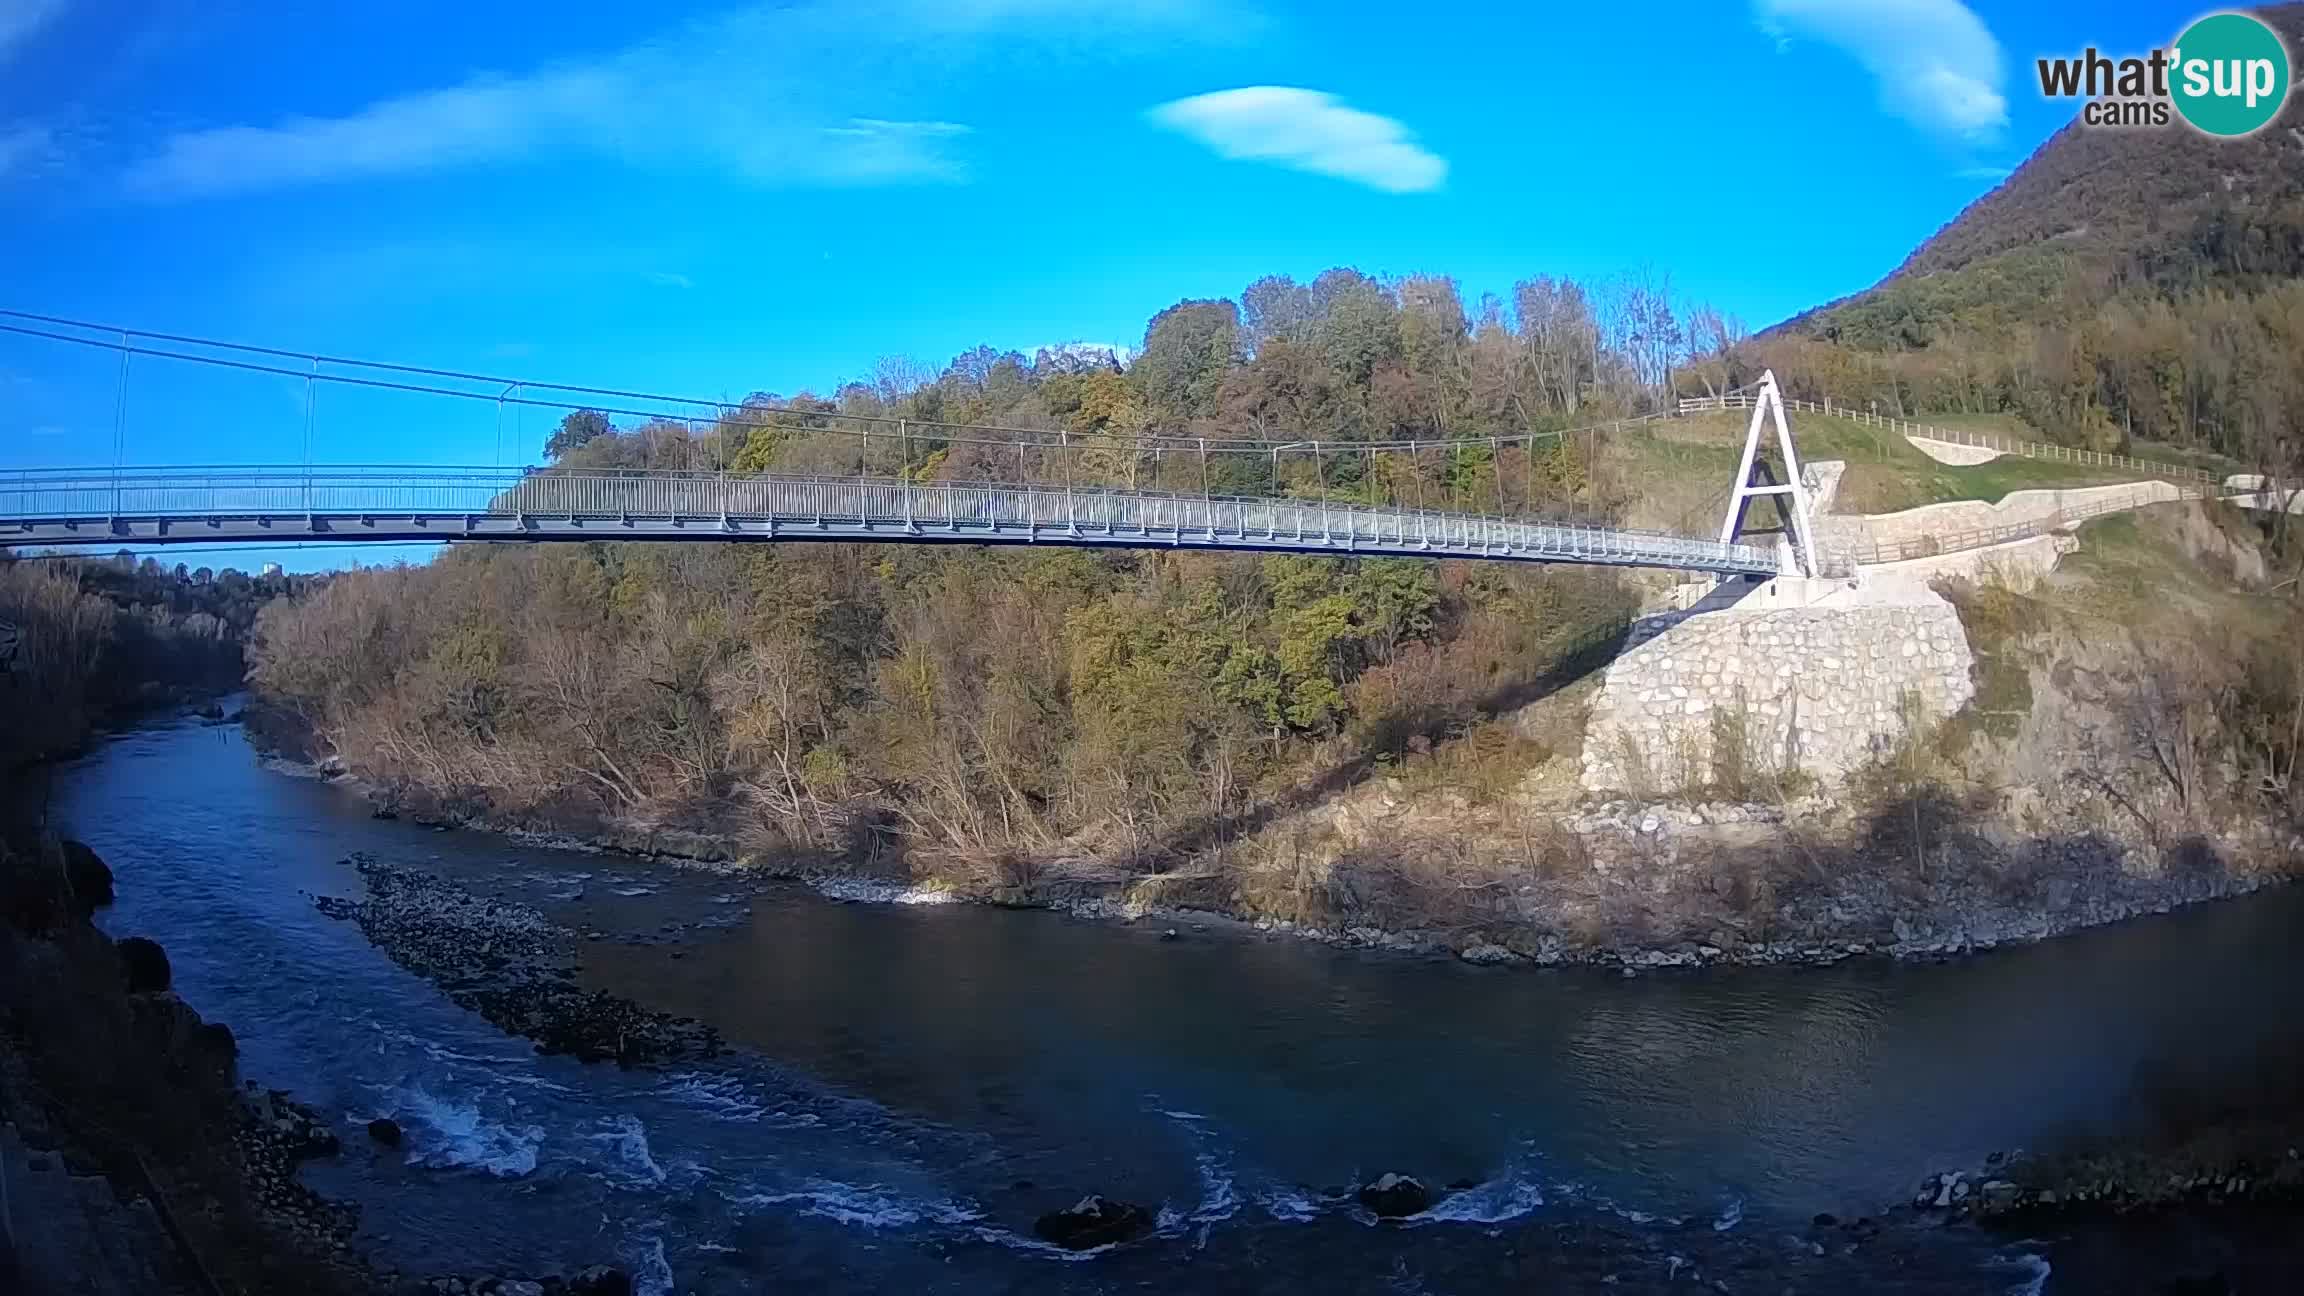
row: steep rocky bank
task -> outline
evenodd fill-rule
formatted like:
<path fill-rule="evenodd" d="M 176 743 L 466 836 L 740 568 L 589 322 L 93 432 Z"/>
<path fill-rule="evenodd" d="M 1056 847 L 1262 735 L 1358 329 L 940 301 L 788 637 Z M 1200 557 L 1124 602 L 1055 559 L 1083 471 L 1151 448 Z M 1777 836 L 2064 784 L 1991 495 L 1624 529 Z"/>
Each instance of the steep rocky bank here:
<path fill-rule="evenodd" d="M 79 844 L 19 835 L 0 846 L 0 886 L 7 898 L 0 930 L 0 1113 L 28 1150 L 22 1174 L 51 1185 L 41 1198 L 59 1206 L 55 1219 L 18 1210 L 18 1261 L 32 1286 L 81 1278 L 122 1291 L 255 1291 L 368 1292 L 388 1289 L 390 1276 L 372 1270 L 345 1246 L 354 1221 L 349 1212 L 303 1189 L 293 1178 L 297 1161 L 333 1150 L 323 1123 L 282 1095 L 242 1089 L 235 1073 L 236 1042 L 227 1027 L 206 1021 L 169 989 L 166 954 L 150 942 L 111 940 L 88 920 L 109 898 L 109 873 Z M 85 1209 L 102 1200 L 82 1185 L 92 1176 L 108 1181 L 118 1212 Z"/>
<path fill-rule="evenodd" d="M 0 839 L 0 1182 L 8 1207 L 0 1252 L 0 1288 L 29 1293 L 211 1293 L 216 1291 L 379 1294 L 417 1291 L 618 1296 L 631 1290 L 623 1273 L 603 1267 L 530 1279 L 480 1275 L 419 1279 L 372 1263 L 354 1248 L 357 1209 L 318 1194 L 296 1179 L 301 1162 L 340 1155 L 343 1141 L 329 1117 L 237 1074 L 237 1044 L 229 1028 L 204 1019 L 172 990 L 166 951 L 142 937 L 114 941 L 89 920 L 113 896 L 111 872 L 87 846 L 19 829 Z"/>

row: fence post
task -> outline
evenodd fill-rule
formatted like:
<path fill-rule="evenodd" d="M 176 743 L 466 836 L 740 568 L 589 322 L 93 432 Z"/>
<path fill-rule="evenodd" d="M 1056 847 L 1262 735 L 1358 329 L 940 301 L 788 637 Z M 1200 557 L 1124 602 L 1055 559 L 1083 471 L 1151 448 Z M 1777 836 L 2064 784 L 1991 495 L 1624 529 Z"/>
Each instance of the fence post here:
<path fill-rule="evenodd" d="M 1320 491 L 1322 520 L 1322 537 L 1324 544 L 1332 542 L 1328 490 L 1325 476 L 1324 459 L 1321 452 L 1321 443 L 1314 439 L 1312 446 L 1316 467 L 1316 482 Z"/>
<path fill-rule="evenodd" d="M 1079 534 L 1074 498 L 1072 466 L 1069 451 L 1068 430 L 1059 429 L 1060 455 L 1063 461 L 1064 483 L 1068 533 L 1074 536 Z"/>
<path fill-rule="evenodd" d="M 1214 503 L 1210 483 L 1207 455 L 1206 438 L 1201 436 L 1198 440 L 1198 450 L 1203 499 L 1205 529 L 1209 539 L 1214 540 Z"/>
<path fill-rule="evenodd" d="M 132 352 L 128 334 L 121 332 L 121 362 L 116 399 L 115 424 L 115 450 L 113 464 L 114 499 L 112 513 L 116 520 L 122 510 L 122 486 L 121 477 L 125 440 L 125 413 Z"/>
<path fill-rule="evenodd" d="M 914 515 L 913 486 L 908 423 L 908 419 L 899 418 L 900 436 L 902 440 L 904 463 L 902 475 L 905 525 L 908 532 L 917 533 Z"/>

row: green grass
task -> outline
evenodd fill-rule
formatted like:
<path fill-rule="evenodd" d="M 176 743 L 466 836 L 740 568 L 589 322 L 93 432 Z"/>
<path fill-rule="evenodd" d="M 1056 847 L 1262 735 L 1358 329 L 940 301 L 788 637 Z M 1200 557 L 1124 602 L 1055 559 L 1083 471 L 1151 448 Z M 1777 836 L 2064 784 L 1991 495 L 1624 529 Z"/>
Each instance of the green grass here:
<path fill-rule="evenodd" d="M 2132 443 L 2129 453 L 2136 458 L 2183 467 L 2208 471 L 2219 479 L 2237 473 L 2250 471 L 2247 466 L 2226 456 L 2211 451 L 2180 447 L 2139 440 Z"/>
<path fill-rule="evenodd" d="M 2052 444 L 2055 440 L 2017 415 L 2002 413 L 1986 414 L 1932 414 L 1918 416 L 1911 421 L 1924 425 L 1986 434 L 2007 439 Z M 2248 470 L 2236 461 L 2210 451 L 2138 439 L 2133 441 L 2123 453 L 2132 458 L 2179 467 L 2201 469 L 2222 476 Z"/>
<path fill-rule="evenodd" d="M 2235 586 L 2229 563 L 2202 556 L 2202 543 L 2213 549 L 2218 522 L 2213 513 L 2205 527 L 2187 511 L 2198 505 L 2165 506 L 2089 520 L 2074 532 L 2081 546 L 2061 562 L 2054 581 L 2054 602 L 2077 615 L 2134 629 L 2154 622 L 2188 619 L 2220 625 L 2235 633 L 2245 629 L 2276 633 L 2281 603 Z"/>
<path fill-rule="evenodd" d="M 2051 439 L 2018 416 L 2004 413 L 1974 414 L 1949 413 L 1916 416 L 1910 421 L 1929 426 L 1980 433 L 2013 440 L 2047 442 Z"/>
<path fill-rule="evenodd" d="M 1793 433 L 1805 461 L 1839 459 L 1846 462 L 1836 513 L 1883 513 L 1953 500 L 1997 501 L 2016 490 L 2121 483 L 2138 479 L 2135 472 L 2008 456 L 1968 468 L 1941 464 L 1915 449 L 1900 433 L 1832 416 L 1804 413 L 1794 416 Z M 1628 522 L 1680 529 L 1688 518 L 1724 508 L 1728 480 L 1733 476 L 1746 424 L 1742 415 L 1705 415 L 1627 431 L 1608 439 L 1603 457 L 1621 481 L 1635 486 Z M 1751 525 L 1761 530 L 1777 522 L 1769 501 L 1755 506 Z M 2019 432 L 1980 425 L 1982 420 L 2014 421 L 2004 416 L 1968 416 L 1980 430 L 2018 436 Z"/>

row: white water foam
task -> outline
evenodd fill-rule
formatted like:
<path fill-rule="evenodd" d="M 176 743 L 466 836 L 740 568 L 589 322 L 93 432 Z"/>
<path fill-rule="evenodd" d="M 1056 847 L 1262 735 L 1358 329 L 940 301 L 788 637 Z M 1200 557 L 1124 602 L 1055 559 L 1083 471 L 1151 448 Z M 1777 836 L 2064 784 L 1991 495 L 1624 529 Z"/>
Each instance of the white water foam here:
<path fill-rule="evenodd" d="M 496 1054 L 462 1052 L 390 1027 L 383 1027 L 380 1032 L 385 1038 L 422 1052 L 433 1061 L 441 1063 L 451 1072 L 457 1069 L 454 1064 L 463 1063 L 483 1071 L 493 1080 L 563 1093 L 572 1092 L 571 1088 L 531 1073 L 536 1057 L 532 1051 Z"/>
<path fill-rule="evenodd" d="M 1733 1229 L 1742 1222 L 1744 1215 L 1744 1202 L 1742 1198 L 1731 1198 L 1712 1224 L 1713 1231 L 1725 1232 Z"/>
<path fill-rule="evenodd" d="M 1316 1218 L 1320 1212 L 1319 1204 L 1311 1194 L 1299 1189 L 1282 1187 L 1265 1190 L 1257 1194 L 1256 1201 L 1270 1217 L 1276 1220 L 1295 1223 L 1308 1222 Z"/>
<path fill-rule="evenodd" d="M 2041 1296 L 2052 1271 L 2050 1264 L 2045 1258 L 2035 1254 L 2026 1253 L 1997 1259 L 1990 1264 L 1992 1268 L 2017 1271 L 2023 1275 L 2017 1283 L 2005 1289 L 2006 1296 Z"/>
<path fill-rule="evenodd" d="M 1454 1223 L 1497 1224 L 1525 1216 L 1542 1207 L 1546 1202 L 1540 1185 L 1532 1179 L 1507 1174 L 1467 1189 L 1449 1194 L 1423 1212 L 1410 1218 L 1410 1222 L 1424 1221 Z"/>
<path fill-rule="evenodd" d="M 656 1088 L 656 1095 L 720 1121 L 731 1123 L 761 1123 L 788 1128 L 818 1127 L 825 1121 L 815 1112 L 770 1108 L 766 1100 L 752 1092 L 738 1076 L 724 1073 L 685 1072 L 674 1074 Z"/>
<path fill-rule="evenodd" d="M 746 1093 L 743 1085 L 737 1077 L 722 1073 L 687 1072 L 673 1075 L 657 1088 L 659 1095 L 688 1107 L 700 1110 L 717 1119 L 733 1122 L 751 1122 L 766 1114 L 766 1107 Z"/>
<path fill-rule="evenodd" d="M 437 1097 L 418 1084 L 387 1090 L 382 1112 L 408 1129 L 412 1164 L 476 1169 L 501 1177 L 520 1177 L 535 1171 L 544 1128 L 489 1120 L 476 1103 Z"/>
<path fill-rule="evenodd" d="M 880 1185 L 855 1185 L 812 1178 L 793 1191 L 747 1194 L 730 1199 L 739 1206 L 801 1205 L 801 1213 L 831 1219 L 842 1224 L 873 1229 L 907 1227 L 924 1223 L 961 1224 L 981 1219 L 981 1212 L 968 1205 L 947 1201 L 906 1198 Z"/>
<path fill-rule="evenodd" d="M 1072 1250 L 1004 1229 L 985 1227 L 978 1227 L 972 1230 L 980 1240 L 1012 1250 L 1034 1255 L 1044 1259 L 1065 1262 L 1086 1262 L 1117 1248 L 1120 1243 L 1111 1243 L 1080 1250 Z"/>
<path fill-rule="evenodd" d="M 635 897 L 656 894 L 658 888 L 643 884 L 636 884 L 631 886 L 613 887 L 612 892 L 619 897 Z"/>
<path fill-rule="evenodd" d="M 591 1162 L 606 1180 L 624 1187 L 655 1187 L 665 1183 L 666 1173 L 653 1158 L 643 1123 L 636 1116 L 621 1113 L 600 1120 L 600 1128 L 586 1136 L 588 1141 L 601 1149 L 601 1159 Z"/>
<path fill-rule="evenodd" d="M 632 1279 L 635 1296 L 673 1296 L 675 1276 L 668 1262 L 663 1241 L 660 1237 L 651 1235 L 641 1237 L 627 1244 L 621 1256 Z"/>
<path fill-rule="evenodd" d="M 937 889 L 848 877 L 825 876 L 810 879 L 810 885 L 821 894 L 829 898 L 857 902 L 917 905 L 953 903 L 955 898 L 951 893 Z"/>
<path fill-rule="evenodd" d="M 1202 1196 L 1190 1217 L 1195 1223 L 1210 1224 L 1230 1219 L 1237 1211 L 1240 1201 L 1236 1186 L 1228 1168 L 1212 1153 L 1202 1152 L 1197 1158 Z"/>

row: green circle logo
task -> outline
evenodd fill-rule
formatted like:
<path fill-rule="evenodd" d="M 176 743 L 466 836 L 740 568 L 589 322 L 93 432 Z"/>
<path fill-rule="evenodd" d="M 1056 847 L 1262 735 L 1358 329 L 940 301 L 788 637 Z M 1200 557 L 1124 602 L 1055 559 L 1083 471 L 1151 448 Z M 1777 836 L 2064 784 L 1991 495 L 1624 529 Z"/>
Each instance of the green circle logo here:
<path fill-rule="evenodd" d="M 2289 54 L 2275 32 L 2259 19 L 2246 14 L 2224 13 L 2202 18 L 2184 31 L 2170 51 L 2169 91 L 2179 114 L 2191 125 L 2204 133 L 2225 137 L 2245 136 L 2269 123 L 2285 103 L 2290 84 Z"/>

